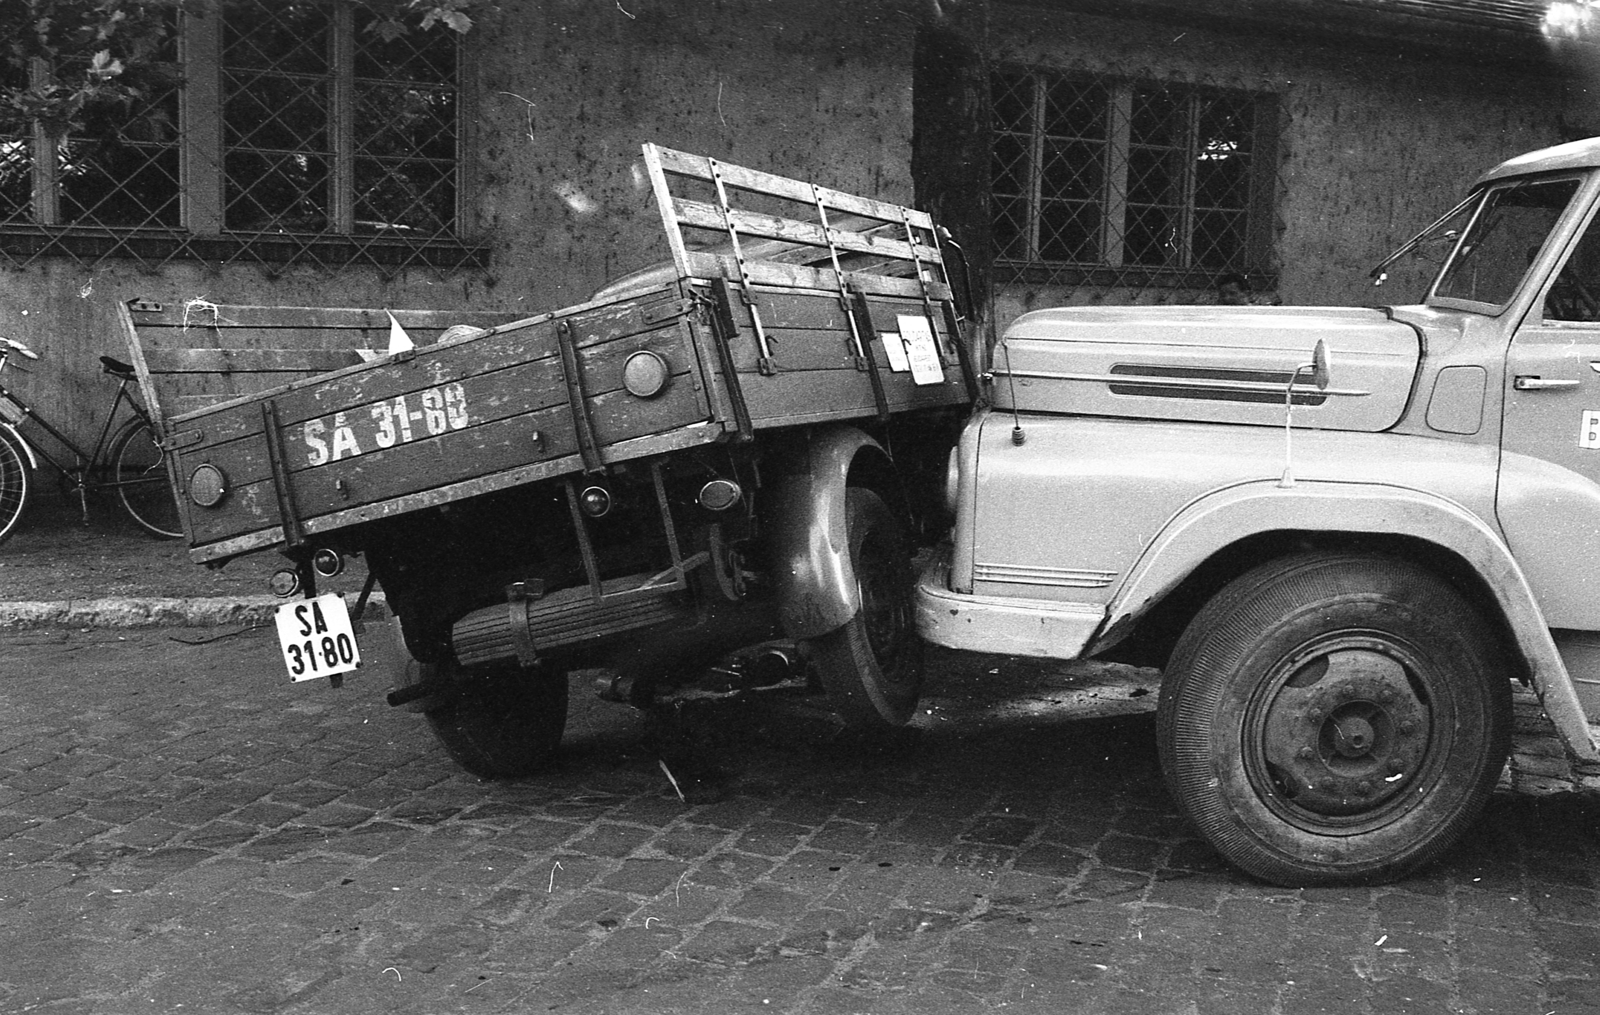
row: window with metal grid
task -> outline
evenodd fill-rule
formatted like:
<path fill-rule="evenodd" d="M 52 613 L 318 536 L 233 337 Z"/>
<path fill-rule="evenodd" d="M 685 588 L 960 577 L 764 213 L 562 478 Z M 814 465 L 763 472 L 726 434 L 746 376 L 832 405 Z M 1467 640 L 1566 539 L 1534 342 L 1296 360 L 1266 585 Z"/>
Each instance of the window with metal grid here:
<path fill-rule="evenodd" d="M 389 268 L 414 264 L 450 267 L 481 263 L 482 251 L 463 241 L 460 225 L 461 107 L 459 35 L 443 29 L 399 32 L 356 4 L 225 0 L 220 16 L 191 16 L 173 21 L 165 52 L 129 64 L 133 99 L 92 104 L 55 143 L 56 159 L 39 157 L 53 145 L 44 129 L 0 135 L 0 254 L 22 263 L 44 256 L 72 256 L 88 263 L 110 255 L 151 261 L 181 258 L 337 266 L 365 261 Z M 48 80 L 50 68 L 39 67 L 35 84 Z"/>
<path fill-rule="evenodd" d="M 993 74 L 992 219 L 996 261 L 1002 278 L 1109 287 L 1180 286 L 1205 288 L 1220 271 L 1253 273 L 1270 282 L 1276 103 L 1274 96 L 1200 85 L 1153 82 L 1009 67 Z"/>

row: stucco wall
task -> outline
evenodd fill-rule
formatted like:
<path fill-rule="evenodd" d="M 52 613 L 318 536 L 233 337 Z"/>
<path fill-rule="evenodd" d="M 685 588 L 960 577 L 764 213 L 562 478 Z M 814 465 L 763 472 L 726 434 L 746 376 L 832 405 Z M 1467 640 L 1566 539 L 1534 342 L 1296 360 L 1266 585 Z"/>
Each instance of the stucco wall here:
<path fill-rule="evenodd" d="M 372 269 L 293 269 L 275 279 L 257 265 L 219 269 L 183 262 L 156 271 L 113 260 L 91 270 L 60 261 L 20 270 L 0 268 L 0 333 L 28 343 L 47 355 L 16 386 L 91 439 L 104 396 L 94 357 L 121 351 L 112 307 L 136 295 L 177 303 L 196 296 L 220 303 L 548 310 L 580 301 L 606 279 L 667 256 L 651 198 L 638 164 L 638 144 L 648 140 L 899 202 L 912 202 L 913 63 L 918 21 L 938 6 L 909 0 L 654 0 L 638 4 L 569 0 L 518 0 L 480 18 L 468 41 L 476 100 L 469 222 L 492 252 L 489 269 L 443 274 L 421 267 L 385 281 Z M 1293 303 L 1379 302 L 1364 273 L 1389 247 L 1441 210 L 1481 169 L 1503 157 L 1557 140 L 1558 85 L 1535 75 L 1376 55 L 1359 46 L 1289 44 L 1124 20 L 1032 11 L 996 2 L 985 23 L 993 58 L 1183 80 L 1206 80 L 1280 93 L 1285 113 L 1280 196 L 1281 296 Z M 1063 294 L 1035 288 L 1003 292 L 997 312 L 1002 323 L 1028 306 L 1069 302 Z M 939 168 L 939 152 L 924 152 L 921 183 Z M 1133 294 L 1111 292 L 1097 298 L 1127 303 Z M 1202 293 L 1162 295 L 1197 300 Z"/>
<path fill-rule="evenodd" d="M 1278 198 L 1279 294 L 1286 303 L 1339 305 L 1415 301 L 1418 292 L 1372 289 L 1366 272 L 1391 249 L 1453 204 L 1482 170 L 1511 155 L 1560 141 L 1561 83 L 1548 76 L 1385 52 L 1355 43 L 1321 45 L 1257 39 L 1113 19 L 1018 12 L 992 21 L 993 53 L 997 59 L 1150 78 L 1210 83 L 1278 94 L 1283 113 Z M 1147 290 L 1139 294 L 1054 291 L 1020 285 L 1000 294 L 997 317 L 1001 324 L 1026 308 L 1071 302 L 1185 302 L 1210 300 L 1206 292 Z"/>
<path fill-rule="evenodd" d="M 0 333 L 31 345 L 46 358 L 5 380 L 79 436 L 92 441 L 102 409 L 98 354 L 124 355 L 113 312 L 116 302 L 143 295 L 169 304 L 199 297 L 218 303 L 527 310 L 530 315 L 581 301 L 610 277 L 667 257 L 657 214 L 639 162 L 639 144 L 646 140 L 900 202 L 910 202 L 911 80 L 915 18 L 895 2 L 863 4 L 842 0 L 674 0 L 613 4 L 582 0 L 517 0 L 483 16 L 467 38 L 477 96 L 470 221 L 492 253 L 489 269 L 449 273 L 410 268 L 387 282 L 372 269 L 293 269 L 274 279 L 259 265 L 213 268 L 187 261 L 152 271 L 115 259 L 90 269 L 65 260 L 0 271 Z"/>

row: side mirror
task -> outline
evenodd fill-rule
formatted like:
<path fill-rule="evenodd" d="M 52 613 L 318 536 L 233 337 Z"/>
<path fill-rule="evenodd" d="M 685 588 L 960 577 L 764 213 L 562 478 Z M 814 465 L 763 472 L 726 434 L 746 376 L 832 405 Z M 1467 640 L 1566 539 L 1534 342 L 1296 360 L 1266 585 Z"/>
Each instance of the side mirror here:
<path fill-rule="evenodd" d="M 1285 452 L 1284 465 L 1278 485 L 1283 488 L 1292 488 L 1295 484 L 1292 460 L 1292 418 L 1293 396 L 1295 386 L 1308 372 L 1311 383 L 1319 390 L 1326 390 L 1330 383 L 1331 372 L 1330 357 L 1325 340 L 1319 339 L 1314 346 L 1310 363 L 1296 366 L 1285 388 Z"/>
<path fill-rule="evenodd" d="M 1326 390 L 1330 383 L 1330 357 L 1325 340 L 1319 339 L 1316 343 L 1312 354 L 1311 377 L 1313 384 L 1320 390 Z"/>

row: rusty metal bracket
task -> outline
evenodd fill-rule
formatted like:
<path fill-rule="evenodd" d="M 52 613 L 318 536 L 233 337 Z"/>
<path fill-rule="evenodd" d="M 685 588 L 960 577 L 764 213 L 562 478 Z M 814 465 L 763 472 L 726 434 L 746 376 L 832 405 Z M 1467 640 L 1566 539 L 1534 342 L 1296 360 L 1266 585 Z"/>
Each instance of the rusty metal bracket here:
<path fill-rule="evenodd" d="M 733 315 L 730 288 L 726 279 L 719 277 L 711 280 L 712 307 L 711 312 L 711 329 L 721 370 L 732 409 L 739 441 L 748 441 L 754 438 L 754 429 L 734 360 L 731 346 L 740 331 Z"/>
<path fill-rule="evenodd" d="M 199 429 L 185 431 L 173 434 L 158 442 L 158 446 L 165 451 L 175 451 L 201 442 L 204 437 L 204 431 Z"/>
<path fill-rule="evenodd" d="M 864 348 L 864 358 L 872 389 L 878 418 L 879 422 L 888 422 L 890 413 L 883 381 L 872 345 L 879 337 L 871 317 L 870 305 L 864 292 L 855 290 L 851 301 L 847 307 L 858 347 Z"/>
<path fill-rule="evenodd" d="M 294 508 L 292 490 L 280 434 L 275 400 L 269 398 L 263 401 L 261 408 L 264 436 L 271 474 L 286 544 L 293 549 L 306 545 L 300 520 Z"/>
<path fill-rule="evenodd" d="M 563 373 L 580 454 L 585 472 L 594 473 L 603 469 L 599 448 L 588 413 L 586 398 L 570 319 L 562 319 L 557 326 L 557 336 Z"/>

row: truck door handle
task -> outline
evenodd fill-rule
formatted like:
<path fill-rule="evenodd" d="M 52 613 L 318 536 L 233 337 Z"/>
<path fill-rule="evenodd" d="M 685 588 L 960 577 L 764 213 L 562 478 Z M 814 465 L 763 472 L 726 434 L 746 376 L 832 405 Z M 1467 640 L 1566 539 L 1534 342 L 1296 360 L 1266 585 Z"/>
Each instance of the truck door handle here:
<path fill-rule="evenodd" d="M 1581 382 L 1577 379 L 1545 379 L 1538 376 L 1523 375 L 1514 377 L 1513 386 L 1515 390 L 1527 391 L 1577 388 Z"/>

